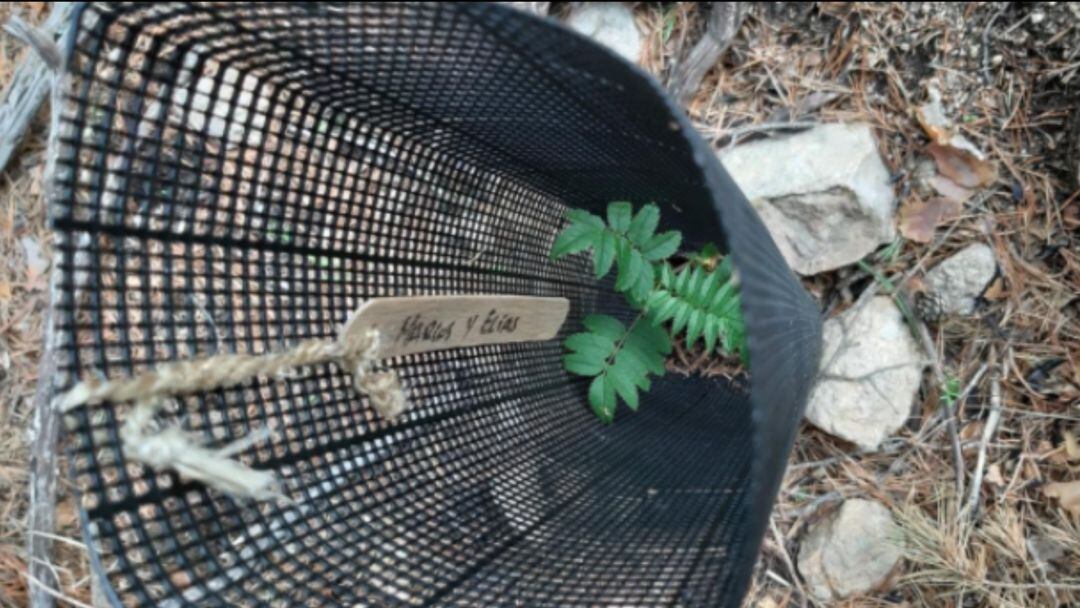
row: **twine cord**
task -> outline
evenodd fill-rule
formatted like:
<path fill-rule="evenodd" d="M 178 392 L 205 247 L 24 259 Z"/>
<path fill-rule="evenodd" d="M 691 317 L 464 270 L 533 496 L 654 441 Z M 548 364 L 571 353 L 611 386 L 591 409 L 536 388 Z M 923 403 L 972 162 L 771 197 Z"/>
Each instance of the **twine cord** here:
<path fill-rule="evenodd" d="M 258 500 L 286 499 L 275 476 L 271 471 L 252 469 L 232 457 L 274 436 L 274 432 L 267 428 L 256 430 L 218 449 L 206 448 L 199 437 L 176 426 L 157 428 L 153 420 L 167 398 L 207 391 L 238 384 L 257 376 L 278 376 L 295 368 L 332 362 L 352 375 L 355 392 L 365 396 L 382 417 L 392 422 L 409 407 L 404 388 L 395 371 L 374 371 L 380 337 L 376 329 L 365 332 L 343 332 L 337 341 L 309 340 L 283 352 L 263 355 L 227 354 L 186 361 L 167 363 L 132 377 L 109 380 L 86 379 L 59 397 L 58 406 L 64 413 L 81 406 L 113 402 L 133 402 L 134 406 L 128 414 L 120 432 L 124 456 L 157 470 L 171 470 L 233 496 Z"/>

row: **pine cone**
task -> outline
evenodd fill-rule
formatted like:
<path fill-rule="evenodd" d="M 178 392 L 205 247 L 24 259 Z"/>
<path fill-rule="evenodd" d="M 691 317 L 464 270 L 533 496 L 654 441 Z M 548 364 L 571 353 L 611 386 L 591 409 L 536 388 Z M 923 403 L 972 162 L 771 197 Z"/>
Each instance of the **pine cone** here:
<path fill-rule="evenodd" d="M 926 291 L 915 294 L 915 302 L 916 314 L 924 321 L 928 323 L 939 323 L 946 315 L 943 301 L 940 295 L 933 292 Z"/>

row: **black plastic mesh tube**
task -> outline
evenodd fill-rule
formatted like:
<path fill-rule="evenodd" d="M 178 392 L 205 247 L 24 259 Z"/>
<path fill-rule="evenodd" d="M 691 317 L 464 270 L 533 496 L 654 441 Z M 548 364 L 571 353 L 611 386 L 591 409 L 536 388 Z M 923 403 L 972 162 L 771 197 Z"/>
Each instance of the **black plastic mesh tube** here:
<path fill-rule="evenodd" d="M 369 298 L 432 294 L 514 294 L 569 297 L 572 310 L 558 340 L 407 355 L 390 361 L 409 388 L 413 408 L 395 424 L 382 420 L 332 364 L 175 400 L 164 417 L 216 446 L 270 424 L 280 436 L 243 454 L 250 467 L 276 471 L 294 504 L 237 500 L 170 472 L 155 472 L 123 458 L 118 433 L 127 403 L 79 409 L 67 416 L 67 446 L 93 568 L 108 581 L 106 596 L 117 605 L 468 605 L 473 606 L 738 605 L 746 587 L 819 355 L 819 317 L 748 203 L 683 116 L 651 79 L 607 51 L 559 26 L 499 6 L 463 4 L 251 5 L 166 3 L 152 6 L 93 4 L 79 10 L 50 211 L 59 240 L 58 392 L 85 376 L 124 377 L 163 362 L 226 352 L 264 353 L 310 338 L 331 338 L 359 303 Z M 682 229 L 688 246 L 714 242 L 733 255 L 740 277 L 752 364 L 751 389 L 703 378 L 666 377 L 645 398 L 639 413 L 621 410 L 613 426 L 600 424 L 586 403 L 587 380 L 564 371 L 561 342 L 591 312 L 631 315 L 610 285 L 593 281 L 584 255 L 552 264 L 547 255 L 568 206 L 600 210 L 613 200 L 660 204 L 664 229 Z"/>

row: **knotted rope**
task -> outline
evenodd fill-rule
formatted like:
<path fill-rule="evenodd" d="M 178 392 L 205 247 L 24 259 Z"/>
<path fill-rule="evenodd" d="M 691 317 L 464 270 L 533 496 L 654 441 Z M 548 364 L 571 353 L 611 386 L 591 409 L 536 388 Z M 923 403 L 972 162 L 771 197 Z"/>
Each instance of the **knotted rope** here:
<path fill-rule="evenodd" d="M 403 386 L 394 371 L 374 372 L 380 337 L 377 329 L 364 332 L 345 332 L 336 340 L 308 340 L 284 352 L 261 355 L 226 354 L 191 360 L 166 363 L 130 378 L 84 380 L 62 395 L 57 402 L 60 409 L 66 412 L 81 406 L 112 402 L 135 402 L 121 430 L 124 456 L 158 470 L 169 469 L 234 496 L 259 500 L 283 498 L 273 473 L 251 469 L 231 457 L 273 436 L 272 429 L 260 429 L 217 450 L 204 447 L 199 438 L 175 426 L 154 430 L 153 418 L 162 406 L 164 398 L 203 392 L 239 384 L 256 376 L 275 376 L 296 368 L 333 362 L 352 375 L 354 389 L 369 400 L 382 417 L 392 422 L 407 409 L 408 403 Z"/>

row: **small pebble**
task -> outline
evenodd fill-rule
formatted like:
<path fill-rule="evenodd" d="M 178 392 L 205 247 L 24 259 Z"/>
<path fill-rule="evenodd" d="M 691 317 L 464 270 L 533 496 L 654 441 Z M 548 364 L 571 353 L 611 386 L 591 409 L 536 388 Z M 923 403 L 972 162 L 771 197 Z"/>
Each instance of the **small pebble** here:
<path fill-rule="evenodd" d="M 1045 13 L 1040 11 L 1036 11 L 1031 14 L 1030 18 L 1031 24 L 1037 25 L 1044 21 L 1046 17 Z"/>

